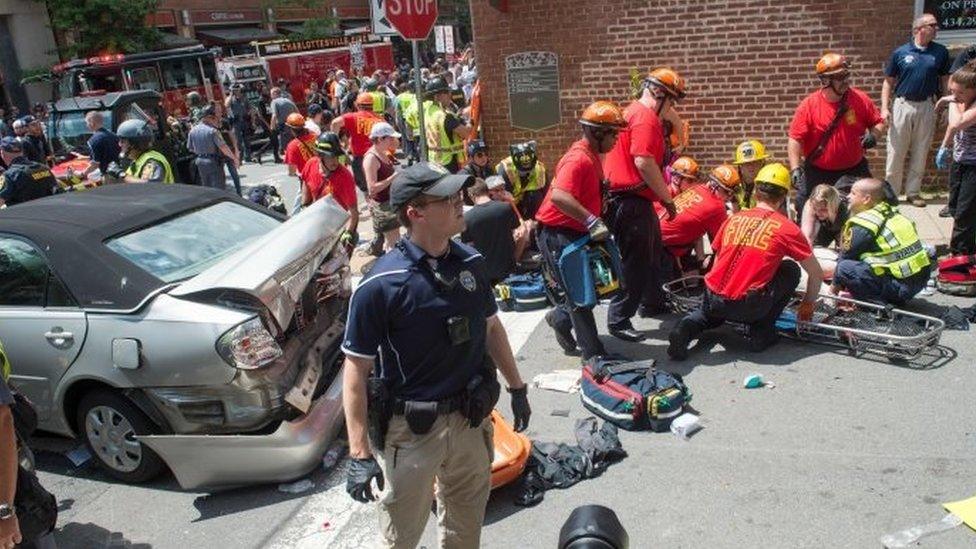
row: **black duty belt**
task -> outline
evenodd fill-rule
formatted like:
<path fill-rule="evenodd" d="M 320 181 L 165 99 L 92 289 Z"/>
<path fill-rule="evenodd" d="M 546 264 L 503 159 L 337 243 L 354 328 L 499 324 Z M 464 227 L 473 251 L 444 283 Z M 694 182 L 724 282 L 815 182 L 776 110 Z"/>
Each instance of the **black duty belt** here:
<path fill-rule="evenodd" d="M 611 188 L 607 193 L 612 197 L 625 196 L 629 195 L 638 196 L 640 191 L 647 187 L 643 181 L 615 189 Z"/>
<path fill-rule="evenodd" d="M 446 415 L 462 409 L 465 401 L 464 394 L 437 401 L 437 413 L 440 415 Z M 393 405 L 393 415 L 404 415 L 408 400 L 399 399 L 395 399 Z"/>

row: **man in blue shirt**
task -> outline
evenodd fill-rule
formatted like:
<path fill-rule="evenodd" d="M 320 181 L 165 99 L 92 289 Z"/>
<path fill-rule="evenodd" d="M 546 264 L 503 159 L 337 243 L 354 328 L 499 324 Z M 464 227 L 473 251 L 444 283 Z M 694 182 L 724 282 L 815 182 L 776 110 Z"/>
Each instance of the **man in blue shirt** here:
<path fill-rule="evenodd" d="M 460 190 L 472 177 L 465 175 L 452 175 L 438 165 L 421 162 L 402 171 L 392 185 L 390 204 L 409 233 L 391 250 L 380 258 L 352 295 L 343 348 L 345 354 L 343 396 L 351 459 L 346 489 L 354 499 L 363 503 L 374 500 L 371 484 L 375 478 L 379 490 L 381 547 L 416 547 L 426 525 L 436 482 L 441 547 L 478 547 L 490 487 L 493 435 L 490 413 L 499 392 L 495 368 L 501 371 L 511 394 L 515 430 L 525 430 L 530 414 L 526 386 L 519 374 L 504 328 L 499 320 L 483 257 L 473 249 L 450 239 L 465 229 Z"/>
<path fill-rule="evenodd" d="M 885 69 L 885 78 L 882 90 L 882 116 L 889 125 L 887 144 L 886 179 L 898 194 L 905 192 L 908 201 L 919 208 L 927 205 L 919 193 L 936 121 L 934 102 L 945 88 L 950 66 L 949 51 L 942 45 L 933 41 L 939 28 L 936 18 L 930 14 L 924 14 L 913 22 L 913 39 L 894 50 Z M 904 174 L 906 156 L 908 160 L 908 174 Z"/>
<path fill-rule="evenodd" d="M 91 111 L 85 115 L 86 125 L 93 133 L 87 142 L 90 153 L 90 163 L 81 176 L 86 179 L 97 167 L 103 175 L 112 161 L 118 161 L 121 151 L 119 141 L 116 135 L 104 127 L 104 115 L 98 111 Z"/>

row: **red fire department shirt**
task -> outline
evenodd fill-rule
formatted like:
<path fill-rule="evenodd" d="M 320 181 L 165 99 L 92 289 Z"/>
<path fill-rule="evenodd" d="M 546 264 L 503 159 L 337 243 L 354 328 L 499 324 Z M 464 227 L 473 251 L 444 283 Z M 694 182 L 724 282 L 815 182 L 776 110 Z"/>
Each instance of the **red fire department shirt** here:
<path fill-rule="evenodd" d="M 655 112 L 638 101 L 634 101 L 623 111 L 628 126 L 621 131 L 614 147 L 606 156 L 604 163 L 605 174 L 611 185 L 611 189 L 623 189 L 643 182 L 643 178 L 634 163 L 635 156 L 652 157 L 659 167 L 663 167 L 665 149 L 663 137 L 663 129 L 660 119 Z M 645 186 L 635 193 L 651 201 L 657 200 L 656 194 L 649 188 Z"/>
<path fill-rule="evenodd" d="M 331 195 L 341 207 L 348 211 L 352 210 L 357 207 L 357 196 L 354 178 L 348 168 L 341 165 L 334 171 L 326 176 L 323 172 L 323 168 L 320 159 L 316 158 L 308 161 L 301 173 L 302 180 L 308 189 L 313 202 L 323 197 Z"/>
<path fill-rule="evenodd" d="M 712 246 L 717 255 L 712 269 L 705 277 L 706 286 L 714 293 L 730 299 L 741 299 L 750 290 L 763 287 L 771 280 L 785 256 L 801 262 L 813 254 L 811 247 L 798 226 L 779 212 L 757 207 L 734 214 L 722 226 Z"/>
<path fill-rule="evenodd" d="M 315 134 L 307 133 L 305 135 L 292 139 L 286 147 L 285 151 L 284 160 L 286 164 L 295 166 L 297 172 L 301 174 L 308 161 L 316 155 L 314 145 L 316 138 Z"/>
<path fill-rule="evenodd" d="M 591 214 L 599 216 L 602 208 L 601 183 L 603 176 L 600 160 L 589 147 L 585 138 L 575 142 L 557 164 L 555 174 L 541 205 L 536 214 L 536 220 L 545 226 L 566 228 L 581 232 L 587 232 L 586 227 L 557 208 L 551 199 L 552 191 L 558 188 L 571 194 Z"/>
<path fill-rule="evenodd" d="M 357 111 L 345 114 L 340 117 L 344 128 L 350 137 L 351 154 L 354 156 L 363 156 L 372 144 L 369 138 L 370 130 L 375 123 L 384 121 L 371 111 Z"/>
<path fill-rule="evenodd" d="M 816 167 L 827 170 L 841 170 L 853 167 L 861 161 L 864 156 L 860 141 L 866 130 L 882 122 L 880 112 L 868 96 L 861 90 L 851 87 L 847 94 L 847 110 L 836 129 L 828 139 L 822 154 L 811 163 Z M 803 99 L 796 111 L 789 128 L 789 137 L 802 143 L 804 157 L 812 153 L 837 111 L 839 103 L 828 102 L 822 89 L 814 92 Z"/>
<path fill-rule="evenodd" d="M 673 220 L 667 220 L 665 208 L 659 204 L 655 204 L 655 210 L 660 220 L 662 239 L 665 246 L 676 247 L 693 245 L 703 235 L 708 234 L 710 241 L 715 241 L 719 230 L 727 218 L 725 201 L 716 195 L 705 185 L 695 185 L 673 198 L 677 214 Z"/>

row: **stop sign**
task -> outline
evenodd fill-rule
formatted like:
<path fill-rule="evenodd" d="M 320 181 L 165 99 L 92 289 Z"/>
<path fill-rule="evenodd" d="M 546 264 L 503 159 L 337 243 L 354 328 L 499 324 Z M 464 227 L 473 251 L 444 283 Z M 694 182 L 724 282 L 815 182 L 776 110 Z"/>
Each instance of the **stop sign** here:
<path fill-rule="evenodd" d="M 423 40 L 429 35 L 438 16 L 438 7 L 437 0 L 385 0 L 385 14 L 390 23 L 401 35 L 404 39 L 413 40 Z"/>

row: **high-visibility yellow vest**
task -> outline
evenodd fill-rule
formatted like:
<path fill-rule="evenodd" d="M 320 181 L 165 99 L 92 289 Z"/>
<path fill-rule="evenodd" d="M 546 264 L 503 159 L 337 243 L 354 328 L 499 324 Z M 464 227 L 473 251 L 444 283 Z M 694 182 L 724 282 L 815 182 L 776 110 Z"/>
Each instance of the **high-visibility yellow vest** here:
<path fill-rule="evenodd" d="M 455 158 L 461 159 L 463 152 L 463 141 L 452 134 L 448 135 L 445 129 L 446 112 L 437 101 L 424 101 L 425 131 L 428 150 L 428 160 L 446 167 Z"/>
<path fill-rule="evenodd" d="M 504 172 L 506 177 L 512 186 L 512 194 L 516 202 L 520 202 L 522 195 L 526 192 L 536 191 L 544 188 L 546 184 L 546 169 L 544 165 L 541 161 L 537 161 L 533 169 L 524 180 L 524 182 L 511 156 L 501 160 L 496 168 L 496 172 L 500 167 Z"/>
<path fill-rule="evenodd" d="M 164 178 L 163 183 L 174 183 L 175 181 L 172 169 L 169 162 L 163 154 L 155 150 L 148 150 L 143 153 L 136 161 L 132 163 L 126 171 L 127 174 L 137 178 L 141 178 L 142 169 L 149 160 L 155 160 L 164 166 Z"/>
<path fill-rule="evenodd" d="M 419 132 L 419 114 L 417 106 L 418 102 L 414 93 L 410 92 L 403 92 L 397 96 L 399 109 L 405 122 L 410 128 L 415 136 Z"/>
<path fill-rule="evenodd" d="M 867 229 L 873 236 L 880 251 L 864 253 L 860 259 L 870 265 L 874 274 L 879 276 L 890 274 L 897 279 L 903 279 L 922 272 L 931 262 L 919 238 L 913 222 L 887 203 L 883 202 L 850 218 L 847 223 Z"/>
<path fill-rule="evenodd" d="M 12 372 L 10 362 L 3 346 L 2 342 L 0 342 L 0 375 L 4 381 L 8 380 Z"/>
<path fill-rule="evenodd" d="M 386 110 L 386 105 L 387 97 L 385 93 L 378 91 L 369 92 L 373 99 L 373 112 L 380 114 L 384 113 Z"/>

